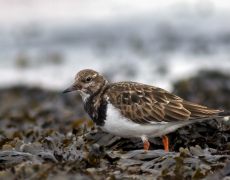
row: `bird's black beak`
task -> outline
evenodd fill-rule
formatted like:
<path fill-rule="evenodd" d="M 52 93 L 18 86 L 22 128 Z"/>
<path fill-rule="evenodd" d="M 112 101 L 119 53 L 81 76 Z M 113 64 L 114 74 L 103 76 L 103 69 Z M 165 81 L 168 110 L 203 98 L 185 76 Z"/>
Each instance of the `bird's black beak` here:
<path fill-rule="evenodd" d="M 78 86 L 76 86 L 75 84 L 71 86 L 63 91 L 63 93 L 67 93 L 78 90 Z"/>
<path fill-rule="evenodd" d="M 72 88 L 68 88 L 66 89 L 61 93 L 68 93 L 73 91 Z"/>

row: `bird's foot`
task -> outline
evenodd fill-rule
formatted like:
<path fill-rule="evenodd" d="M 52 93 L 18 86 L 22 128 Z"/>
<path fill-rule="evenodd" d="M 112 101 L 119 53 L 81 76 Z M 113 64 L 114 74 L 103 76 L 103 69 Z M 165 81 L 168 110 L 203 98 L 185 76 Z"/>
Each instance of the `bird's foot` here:
<path fill-rule="evenodd" d="M 141 138 L 143 142 L 143 146 L 145 151 L 148 151 L 150 146 L 150 144 L 147 137 L 146 136 L 142 136 Z"/>
<path fill-rule="evenodd" d="M 162 140 L 164 147 L 165 152 L 169 152 L 169 140 L 167 136 L 165 134 L 163 137 L 162 135 Z"/>

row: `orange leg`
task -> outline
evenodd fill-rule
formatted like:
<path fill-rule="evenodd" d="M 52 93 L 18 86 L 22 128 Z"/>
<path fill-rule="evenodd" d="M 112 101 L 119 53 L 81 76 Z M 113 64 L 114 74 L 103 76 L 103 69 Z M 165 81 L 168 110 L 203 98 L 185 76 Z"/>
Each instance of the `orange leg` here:
<path fill-rule="evenodd" d="M 169 140 L 167 136 L 165 134 L 163 137 L 162 135 L 162 140 L 164 147 L 165 152 L 169 152 Z"/>
<path fill-rule="evenodd" d="M 143 146 L 145 151 L 148 151 L 150 146 L 150 144 L 147 137 L 146 136 L 142 136 L 141 138 L 143 142 Z"/>

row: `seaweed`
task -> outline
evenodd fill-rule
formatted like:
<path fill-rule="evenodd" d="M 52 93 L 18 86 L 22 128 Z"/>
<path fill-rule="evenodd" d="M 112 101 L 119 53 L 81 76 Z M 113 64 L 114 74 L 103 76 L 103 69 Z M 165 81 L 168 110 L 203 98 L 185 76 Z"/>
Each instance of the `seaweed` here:
<path fill-rule="evenodd" d="M 150 138 L 151 150 L 147 152 L 143 151 L 141 139 L 135 138 L 128 139 L 119 137 L 103 132 L 94 125 L 83 110 L 81 99 L 78 95 L 74 94 L 63 96 L 60 92 L 28 87 L 19 86 L 0 90 L 0 123 L 1 127 L 0 134 L 0 179 L 97 179 L 198 179 L 222 179 L 230 175 L 229 167 L 230 157 L 230 130 L 229 121 L 218 121 L 214 119 L 206 122 L 190 125 L 168 135 L 171 143 L 171 151 L 167 153 L 162 150 L 163 148 L 160 138 Z M 202 72 L 196 76 L 187 80 L 183 80 L 175 84 L 176 93 L 189 100 L 196 101 L 196 94 L 200 103 L 215 107 L 223 105 L 228 109 L 230 89 L 229 86 L 230 76 L 214 72 Z M 219 87 L 217 89 L 213 84 L 208 88 L 206 87 L 210 82 Z"/>

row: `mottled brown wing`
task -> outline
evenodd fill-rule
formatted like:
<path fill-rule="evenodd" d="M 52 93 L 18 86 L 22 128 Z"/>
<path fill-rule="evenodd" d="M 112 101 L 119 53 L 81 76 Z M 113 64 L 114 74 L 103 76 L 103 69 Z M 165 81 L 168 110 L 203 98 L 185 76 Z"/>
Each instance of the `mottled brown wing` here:
<path fill-rule="evenodd" d="M 183 100 L 183 99 L 164 90 L 156 87 L 137 83 L 133 82 L 121 82 L 119 83 L 115 83 L 110 85 L 105 94 L 109 98 L 109 102 L 114 106 L 120 109 L 122 114 L 126 117 L 137 123 L 143 124 L 163 122 L 169 122 L 181 120 L 181 121 L 194 119 L 212 116 L 217 114 L 222 111 L 207 108 L 206 106 L 203 106 Z"/>

